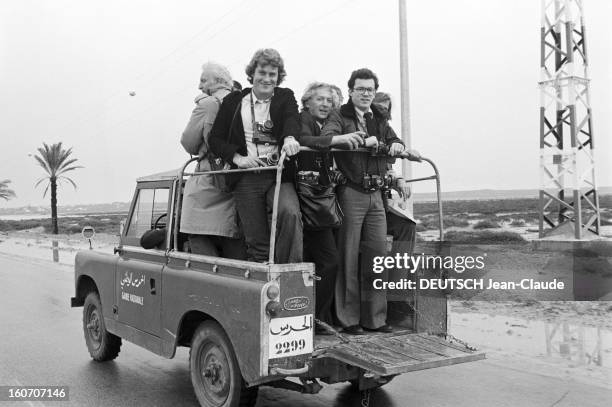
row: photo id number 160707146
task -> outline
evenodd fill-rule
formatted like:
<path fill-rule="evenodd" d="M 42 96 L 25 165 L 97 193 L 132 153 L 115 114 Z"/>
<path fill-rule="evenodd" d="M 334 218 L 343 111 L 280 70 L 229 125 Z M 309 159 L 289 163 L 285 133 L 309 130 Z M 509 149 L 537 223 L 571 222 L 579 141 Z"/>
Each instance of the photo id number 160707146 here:
<path fill-rule="evenodd" d="M 0 401 L 69 401 L 69 386 L 0 386 Z"/>

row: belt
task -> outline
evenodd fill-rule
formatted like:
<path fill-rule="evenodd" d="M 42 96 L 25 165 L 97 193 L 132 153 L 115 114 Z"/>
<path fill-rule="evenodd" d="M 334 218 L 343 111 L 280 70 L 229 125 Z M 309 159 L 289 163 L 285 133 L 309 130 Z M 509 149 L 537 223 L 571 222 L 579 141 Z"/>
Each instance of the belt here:
<path fill-rule="evenodd" d="M 363 188 L 362 184 L 355 183 L 349 180 L 348 180 L 345 186 L 360 192 L 368 194 L 374 193 L 380 191 L 380 187 L 374 188 L 376 189 L 367 190 Z"/>

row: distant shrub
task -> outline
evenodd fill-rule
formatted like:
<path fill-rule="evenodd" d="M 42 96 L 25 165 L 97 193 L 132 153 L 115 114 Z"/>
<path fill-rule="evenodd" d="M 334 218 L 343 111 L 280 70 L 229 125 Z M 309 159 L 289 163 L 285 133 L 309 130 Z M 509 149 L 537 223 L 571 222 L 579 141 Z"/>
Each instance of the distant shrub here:
<path fill-rule="evenodd" d="M 119 222 L 126 217 L 126 214 L 100 214 L 98 215 L 91 215 L 87 217 L 59 217 L 58 221 L 59 231 L 60 234 L 70 234 L 81 233 L 84 226 L 91 226 L 95 228 L 96 233 L 119 234 Z M 4 221 L 0 220 L 0 231 L 16 231 L 32 229 L 42 226 L 45 233 L 52 233 L 52 227 L 50 218 L 43 219 L 12 220 Z"/>
<path fill-rule="evenodd" d="M 417 226 L 417 231 L 422 232 L 428 230 L 438 230 L 439 228 L 438 216 L 427 215 L 421 218 L 420 217 L 420 222 Z M 454 216 L 444 216 L 444 227 L 469 227 L 469 222 L 465 219 Z"/>
<path fill-rule="evenodd" d="M 472 227 L 475 229 L 487 229 L 500 228 L 501 226 L 497 222 L 489 220 L 482 220 L 478 222 Z"/>
<path fill-rule="evenodd" d="M 525 243 L 526 241 L 522 236 L 517 233 L 508 231 L 486 231 L 450 231 L 445 234 L 445 240 L 456 243 L 475 244 L 490 244 L 521 243 Z"/>
<path fill-rule="evenodd" d="M 523 219 L 514 219 L 510 224 L 510 226 L 520 227 L 525 226 L 526 223 L 525 222 Z"/>
<path fill-rule="evenodd" d="M 469 226 L 469 222 L 465 219 L 460 218 L 458 217 L 448 216 L 444 216 L 444 227 L 465 227 Z"/>

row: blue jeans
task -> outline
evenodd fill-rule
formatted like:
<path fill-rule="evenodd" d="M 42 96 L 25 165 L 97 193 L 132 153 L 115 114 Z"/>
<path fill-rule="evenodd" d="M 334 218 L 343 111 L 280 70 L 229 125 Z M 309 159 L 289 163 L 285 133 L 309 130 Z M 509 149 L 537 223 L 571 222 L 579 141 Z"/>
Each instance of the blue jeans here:
<path fill-rule="evenodd" d="M 247 247 L 247 255 L 249 261 L 264 262 L 268 261 L 270 246 L 270 228 L 275 187 L 275 174 L 269 171 L 265 171 L 258 174 L 248 173 L 243 174 L 233 190 L 236 207 L 241 221 Z M 293 263 L 302 262 L 303 254 L 303 231 L 300 207 L 293 183 L 281 183 L 279 195 L 277 225 L 275 245 L 276 246 L 274 259 L 275 263 Z"/>

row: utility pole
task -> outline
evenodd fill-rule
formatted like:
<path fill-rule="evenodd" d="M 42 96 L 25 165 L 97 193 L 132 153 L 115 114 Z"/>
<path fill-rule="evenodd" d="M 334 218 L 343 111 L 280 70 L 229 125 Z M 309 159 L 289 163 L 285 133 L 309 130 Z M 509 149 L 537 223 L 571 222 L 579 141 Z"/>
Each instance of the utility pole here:
<path fill-rule="evenodd" d="M 595 174 L 594 146 L 590 100 L 586 35 L 583 13 L 583 0 L 541 0 L 542 13 L 541 28 L 540 129 L 540 182 L 539 205 L 539 237 L 558 236 L 579 239 L 587 239 L 600 235 L 601 221 Z"/>
<path fill-rule="evenodd" d="M 407 32 L 406 9 L 405 0 L 398 0 L 399 6 L 399 22 L 400 28 L 399 32 L 400 38 L 400 68 L 401 90 L 401 101 L 400 105 L 401 117 L 401 125 L 402 139 L 407 150 L 411 148 L 411 126 L 410 113 L 409 90 L 409 77 L 408 54 Z M 410 161 L 402 159 L 402 176 L 406 179 L 412 179 L 412 167 Z M 409 200 L 408 203 L 410 212 L 413 209 L 412 200 Z"/>

